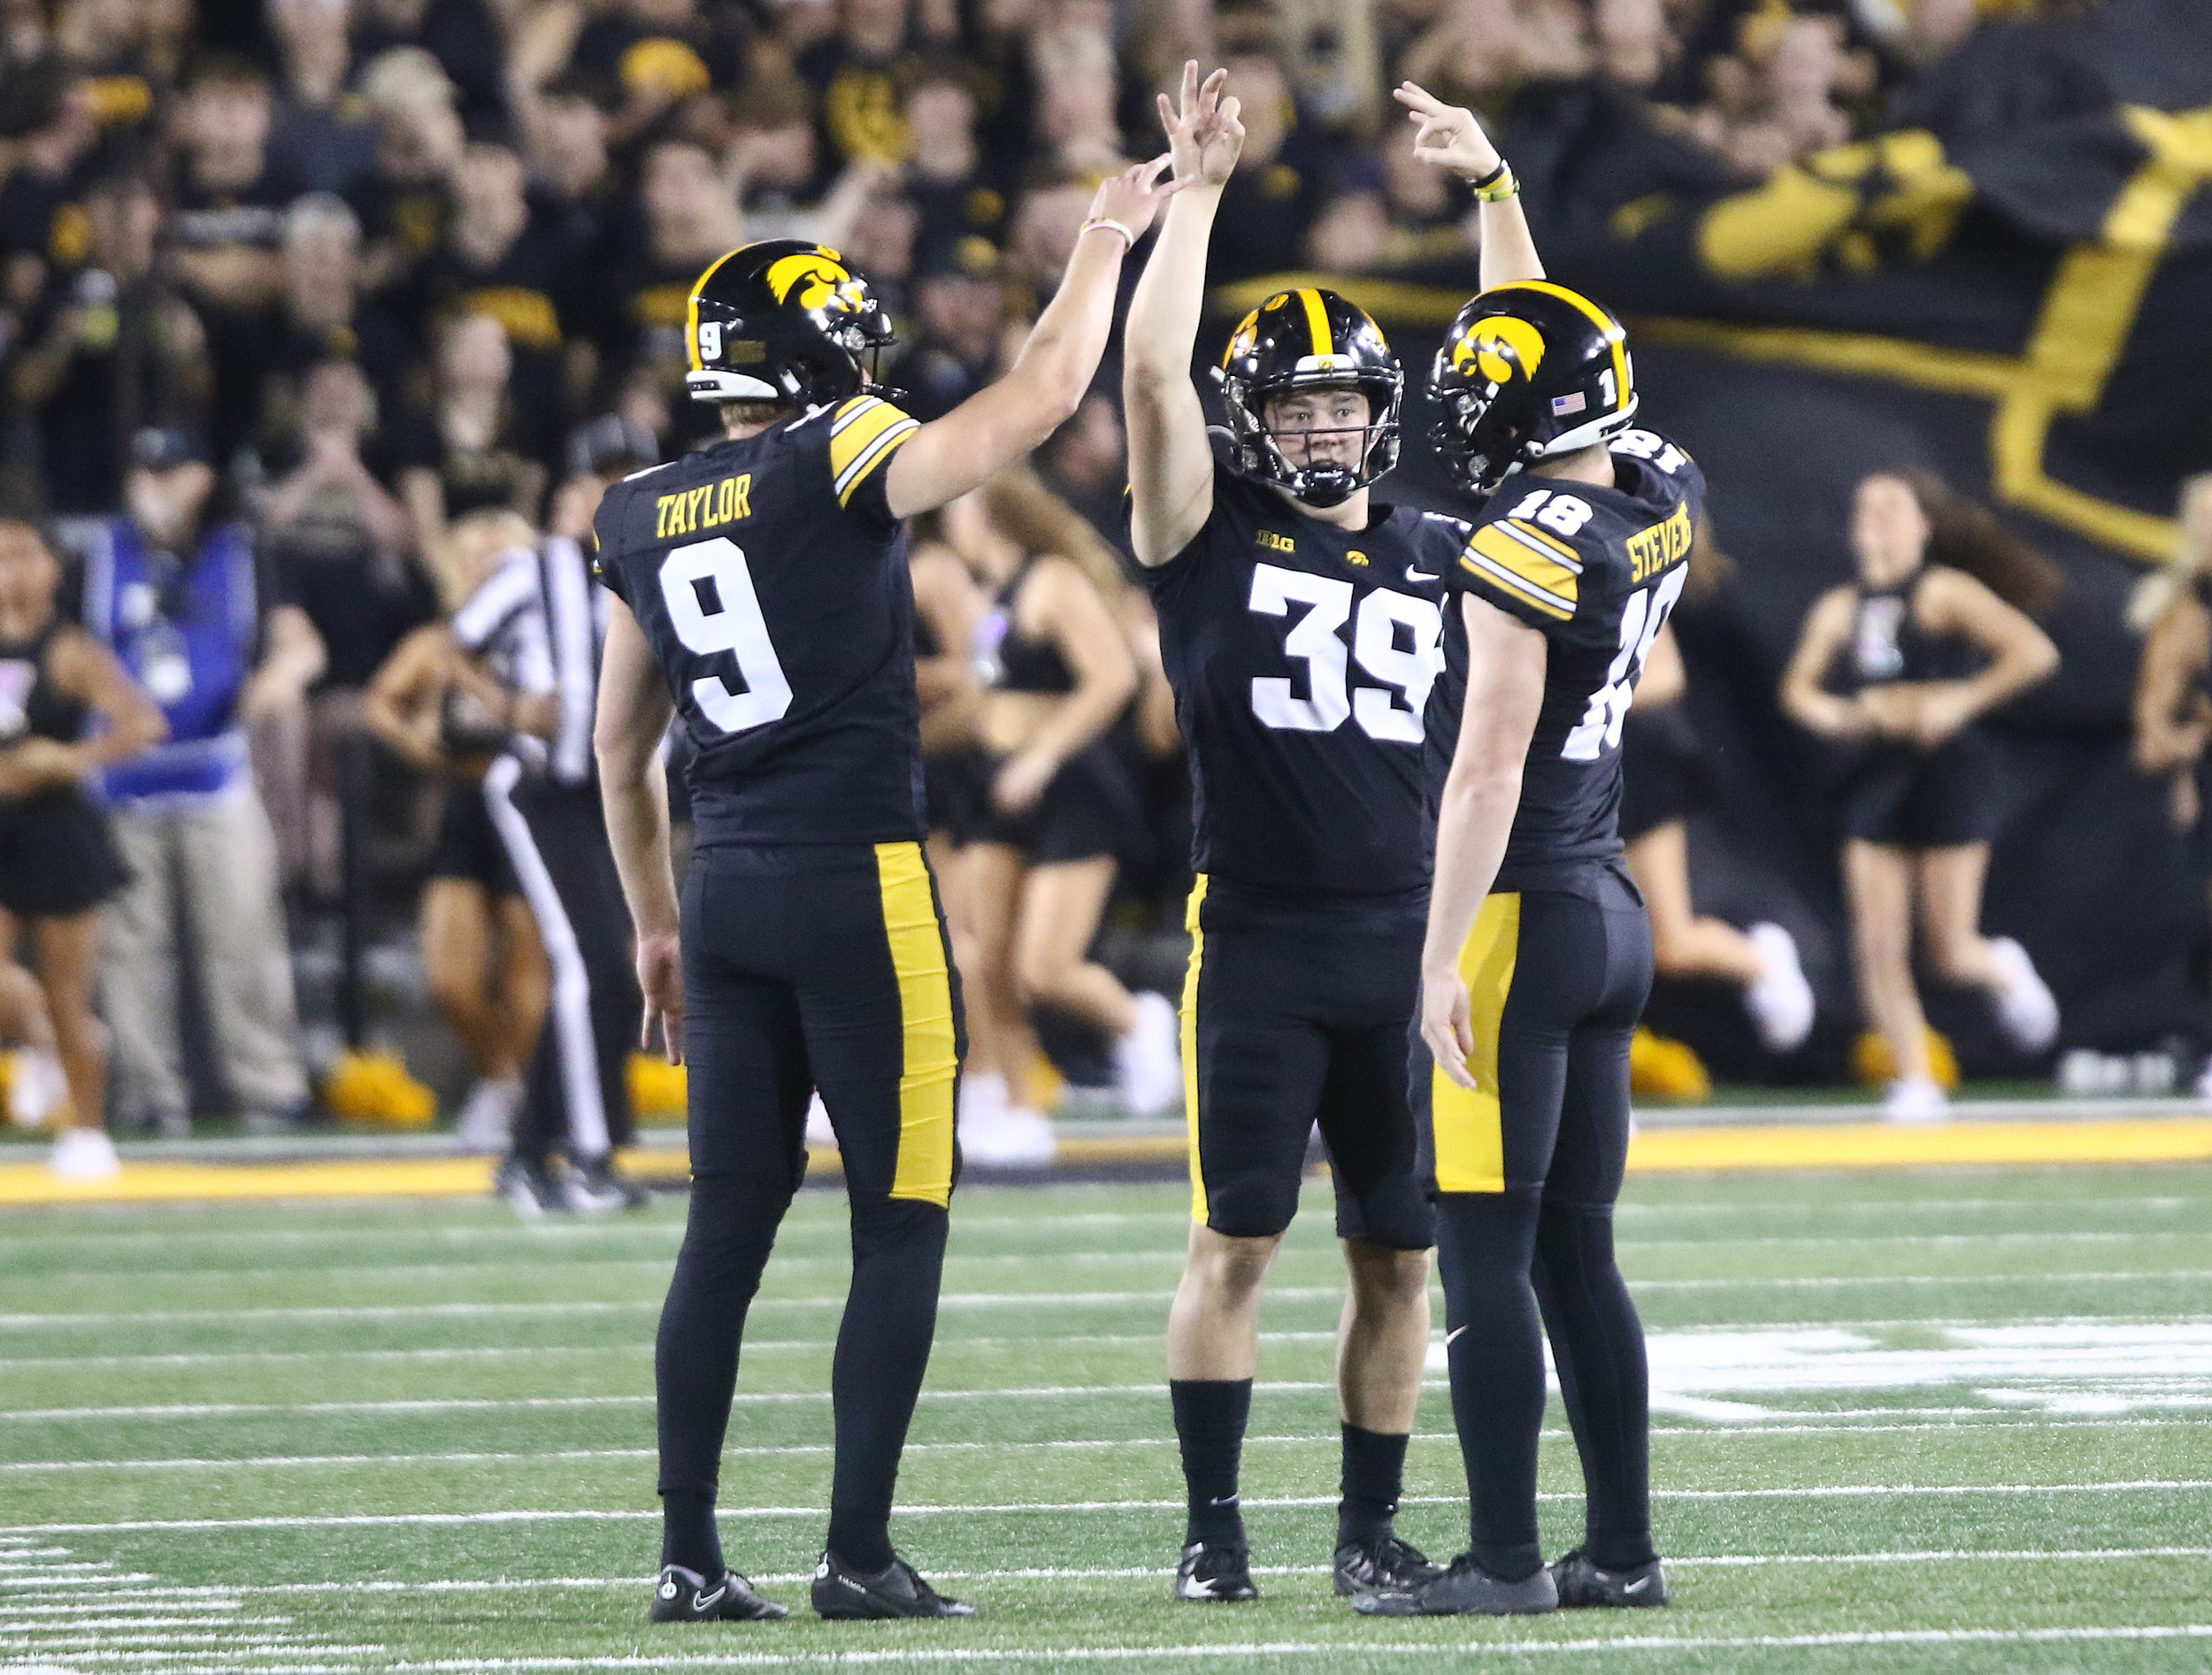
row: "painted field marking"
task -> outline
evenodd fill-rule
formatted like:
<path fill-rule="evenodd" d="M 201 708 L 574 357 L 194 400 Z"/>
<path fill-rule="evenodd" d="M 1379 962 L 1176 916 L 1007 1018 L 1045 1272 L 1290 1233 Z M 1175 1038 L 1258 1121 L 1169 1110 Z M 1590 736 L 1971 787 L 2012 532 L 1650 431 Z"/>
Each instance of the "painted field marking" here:
<path fill-rule="evenodd" d="M 420 1527 L 547 1522 L 658 1522 L 658 1510 L 540 1509 L 440 1513 L 271 1515 L 227 1518 L 47 1522 L 11 1526 L 16 1533 L 84 1534 L 296 1528 Z M 1888 1496 L 2056 1495 L 2194 1492 L 2212 1489 L 2212 1479 L 2129 1479 L 2076 1483 L 1952 1485 L 1839 1485 L 1726 1489 L 1655 1489 L 1654 1499 L 1695 1502 L 1847 1499 Z M 906 1505 L 893 1508 L 894 1516 L 917 1517 L 1182 1510 L 1183 1500 L 1144 1500 Z M 827 1517 L 826 1507 L 720 1507 L 718 1517 L 733 1520 Z M 1338 1495 L 1319 1496 L 1247 1497 L 1242 1503 L 1249 1509 L 1336 1506 Z M 1407 1495 L 1401 1504 L 1463 1505 L 1463 1496 Z M 1585 1497 L 1578 1492 L 1545 1492 L 1538 1500 L 1581 1504 Z"/>

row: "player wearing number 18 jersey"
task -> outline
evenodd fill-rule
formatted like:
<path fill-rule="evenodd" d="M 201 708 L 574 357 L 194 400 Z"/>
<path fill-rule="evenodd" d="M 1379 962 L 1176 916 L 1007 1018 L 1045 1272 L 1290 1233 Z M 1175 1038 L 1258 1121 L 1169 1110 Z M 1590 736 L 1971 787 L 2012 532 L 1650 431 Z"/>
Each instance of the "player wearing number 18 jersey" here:
<path fill-rule="evenodd" d="M 595 519 L 599 571 L 612 592 L 596 735 L 611 839 L 635 925 L 648 1030 L 689 1060 L 690 1212 L 656 1349 L 664 1541 L 655 1621 L 781 1617 L 723 1563 L 713 1512 L 743 1319 L 804 1164 L 803 1125 L 810 1091 L 818 1089 L 841 1146 L 852 1218 L 853 1275 L 832 1377 L 836 1447 L 828 1541 L 814 1573 L 814 1608 L 831 1617 L 963 1616 L 891 1550 L 887 1526 L 899 1459 L 931 1346 L 956 1157 L 953 1122 L 961 1023 L 942 918 L 924 855 L 912 594 L 898 519 L 952 500 L 1037 444 L 1075 410 L 1103 351 L 1121 257 L 1154 213 L 1160 160 L 1104 183 L 1058 292 L 1006 378 L 926 426 L 880 397 L 861 365 L 891 340 L 877 300 L 835 252 L 791 240 L 750 245 L 721 258 L 694 288 L 688 316 L 694 396 L 721 406 L 725 441 L 611 490 Z M 678 904 L 657 751 L 672 712 L 689 735 L 695 857 Z"/>
<path fill-rule="evenodd" d="M 1681 591 L 1704 485 L 1695 463 L 1663 436 L 1629 427 L 1638 403 L 1623 331 L 1608 313 L 1574 292 L 1536 280 L 1487 289 L 1463 310 L 1438 355 L 1434 376 L 1440 452 L 1485 507 L 1448 573 L 1455 599 L 1448 639 L 1447 695 L 1464 703 L 1455 746 L 1440 749 L 1436 875 L 1423 959 L 1423 1030 L 1416 1065 L 1427 1110 L 1423 1150 L 1438 1210 L 1454 1410 L 1471 1489 L 1471 1547 L 1443 1579 L 1379 1608 L 1433 1614 L 1524 1612 L 1571 1605 L 1664 1603 L 1666 1579 L 1651 1546 L 1647 1496 L 1646 1370 L 1641 1327 L 1612 1256 L 1611 1221 L 1630 1134 L 1628 1046 L 1652 978 L 1650 925 L 1619 857 L 1620 733 L 1645 659 Z M 1536 1541 L 1536 1454 L 1546 1385 L 1539 1301 L 1586 1479 L 1588 1541 L 1547 1571 Z"/>

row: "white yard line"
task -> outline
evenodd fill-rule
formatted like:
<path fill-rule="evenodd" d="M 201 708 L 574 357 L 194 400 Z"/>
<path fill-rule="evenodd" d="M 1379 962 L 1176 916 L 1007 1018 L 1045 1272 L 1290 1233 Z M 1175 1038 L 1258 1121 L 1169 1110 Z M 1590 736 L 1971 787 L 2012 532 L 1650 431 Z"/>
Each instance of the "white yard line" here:
<path fill-rule="evenodd" d="M 419 1466 L 655 1459 L 658 1451 L 649 1448 L 528 1451 L 459 1451 L 438 1453 L 152 1457 L 119 1460 L 78 1459 L 0 1463 L 0 1471 L 24 1473 Z M 1653 1427 L 1652 1437 L 1724 1442 L 1747 1437 L 2018 1431 L 2195 1428 L 2204 1422 L 2196 1417 L 2047 1418 L 2031 1410 L 1959 1410 L 1956 1419 L 1940 1422 L 1745 1425 Z M 908 1442 L 904 1455 L 1129 1448 L 1171 1449 L 1179 1446 L 1176 1438 L 1143 1438 Z M 833 1444 L 726 1445 L 723 1453 L 731 1458 L 832 1455 Z M 1315 1435 L 1247 1435 L 1243 1446 L 1340 1448 L 1339 1437 Z M 1452 1445 L 1458 1439 L 1450 1432 L 1415 1433 L 1413 1441 Z M 1540 1436 L 1560 1441 L 1571 1434 L 1563 1429 L 1546 1428 Z"/>
<path fill-rule="evenodd" d="M 50 1522 L 10 1526 L 21 1533 L 101 1533 L 303 1528 L 449 1526 L 541 1522 L 627 1522 L 659 1519 L 657 1510 L 541 1509 L 442 1513 L 273 1515 L 226 1518 Z M 2131 1479 L 2078 1483 L 1951 1485 L 1840 1485 L 1727 1489 L 1656 1489 L 1655 1500 L 1724 1502 L 1772 1500 L 2193 1492 L 2212 1489 L 2212 1479 Z M 905 1505 L 893 1509 L 896 1517 L 954 1517 L 1180 1510 L 1183 1500 L 1146 1500 Z M 718 1516 L 731 1520 L 827 1517 L 821 1507 L 724 1507 Z M 1247 1497 L 1247 1508 L 1334 1506 L 1338 1496 Z M 1458 1505 L 1463 1497 L 1408 1495 L 1402 1504 Z M 1542 1501 L 1582 1503 L 1581 1493 L 1553 1492 L 1538 1495 Z"/>

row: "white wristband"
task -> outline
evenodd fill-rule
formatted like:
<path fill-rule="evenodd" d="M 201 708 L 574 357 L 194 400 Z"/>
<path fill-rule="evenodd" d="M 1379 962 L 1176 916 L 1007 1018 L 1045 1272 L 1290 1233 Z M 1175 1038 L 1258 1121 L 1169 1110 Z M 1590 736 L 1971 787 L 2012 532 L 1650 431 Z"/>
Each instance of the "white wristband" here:
<path fill-rule="evenodd" d="M 1103 217 L 1087 219 L 1079 229 L 1079 235 L 1094 229 L 1110 230 L 1120 235 L 1124 242 L 1125 249 L 1133 249 L 1135 239 L 1134 232 L 1125 224 L 1117 219 Z"/>

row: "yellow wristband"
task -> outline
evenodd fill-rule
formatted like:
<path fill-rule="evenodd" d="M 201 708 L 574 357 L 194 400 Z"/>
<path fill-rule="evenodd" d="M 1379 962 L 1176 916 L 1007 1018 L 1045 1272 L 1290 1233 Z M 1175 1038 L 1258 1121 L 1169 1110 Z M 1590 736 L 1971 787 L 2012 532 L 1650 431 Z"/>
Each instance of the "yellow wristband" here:
<path fill-rule="evenodd" d="M 1519 189 L 1518 181 L 1509 164 L 1502 159 L 1496 169 L 1479 181 L 1467 183 L 1476 198 L 1482 202 L 1502 201 L 1517 196 Z"/>

